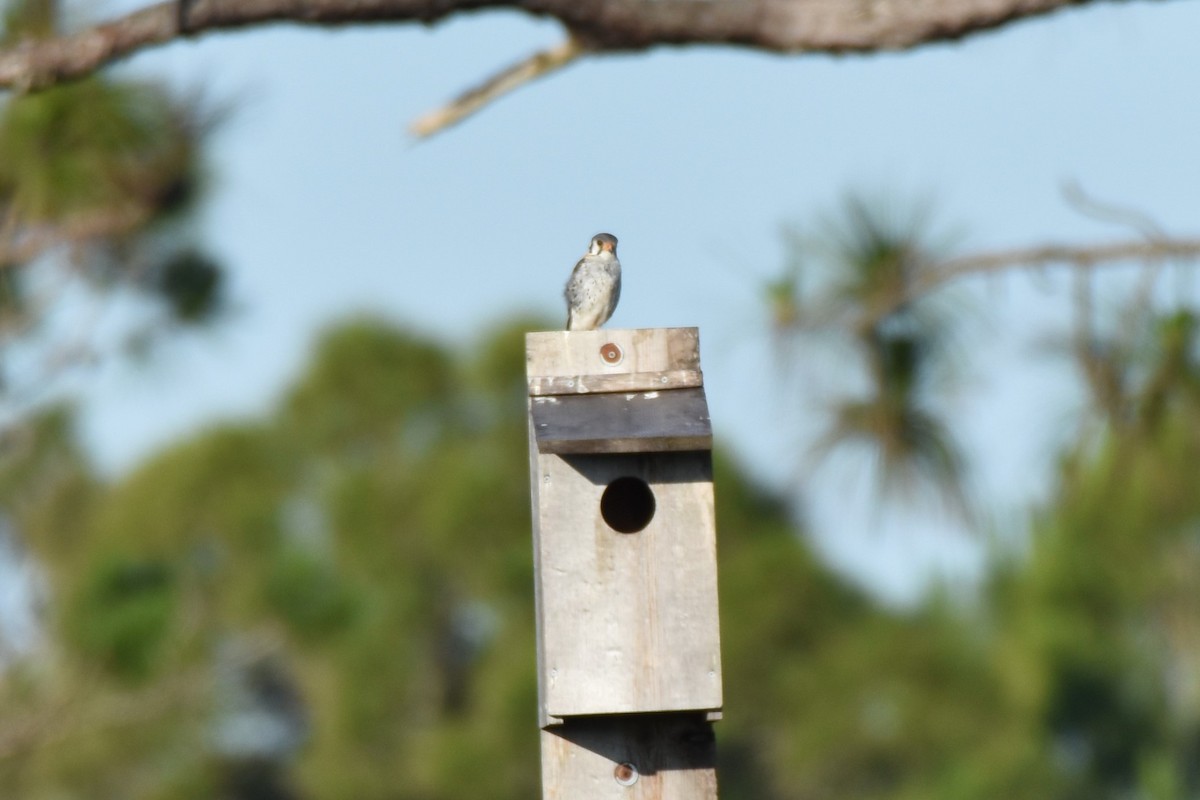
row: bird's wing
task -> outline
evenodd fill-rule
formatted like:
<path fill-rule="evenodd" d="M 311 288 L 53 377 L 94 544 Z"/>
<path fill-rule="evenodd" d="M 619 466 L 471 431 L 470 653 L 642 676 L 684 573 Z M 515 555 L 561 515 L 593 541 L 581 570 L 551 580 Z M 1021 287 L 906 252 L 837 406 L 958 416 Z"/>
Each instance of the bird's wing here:
<path fill-rule="evenodd" d="M 564 289 L 564 297 L 566 301 L 568 314 L 566 328 L 571 331 L 574 327 L 574 315 L 582 301 L 582 281 L 586 258 L 581 258 L 576 264 Z"/>
<path fill-rule="evenodd" d="M 586 258 L 581 258 L 574 267 L 564 290 L 564 295 L 569 305 L 574 305 L 579 299 L 579 293 L 581 288 L 582 276 L 586 262 Z"/>

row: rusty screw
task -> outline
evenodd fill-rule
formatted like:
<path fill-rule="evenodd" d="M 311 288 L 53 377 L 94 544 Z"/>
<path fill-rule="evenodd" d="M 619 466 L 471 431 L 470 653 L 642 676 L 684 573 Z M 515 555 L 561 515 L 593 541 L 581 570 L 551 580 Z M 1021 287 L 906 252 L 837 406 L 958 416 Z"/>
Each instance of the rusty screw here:
<path fill-rule="evenodd" d="M 619 785 L 626 786 L 631 786 L 638 781 L 639 774 L 636 766 L 628 762 L 624 762 L 617 765 L 614 770 L 614 778 Z"/>
<path fill-rule="evenodd" d="M 600 349 L 600 355 L 602 359 L 606 364 L 614 366 L 621 363 L 623 359 L 623 351 L 617 344 L 609 342 L 602 345 Z"/>

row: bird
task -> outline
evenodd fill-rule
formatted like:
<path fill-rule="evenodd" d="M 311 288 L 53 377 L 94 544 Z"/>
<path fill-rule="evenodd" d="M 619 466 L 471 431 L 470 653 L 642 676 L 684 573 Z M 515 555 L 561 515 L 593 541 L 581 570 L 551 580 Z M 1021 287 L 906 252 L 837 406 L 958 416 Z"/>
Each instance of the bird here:
<path fill-rule="evenodd" d="M 566 330 L 571 331 L 596 330 L 610 318 L 619 300 L 621 283 L 621 267 L 616 253 L 617 237 L 607 233 L 598 233 L 591 240 L 588 251 L 576 264 L 566 285 L 564 293 L 568 313 Z"/>

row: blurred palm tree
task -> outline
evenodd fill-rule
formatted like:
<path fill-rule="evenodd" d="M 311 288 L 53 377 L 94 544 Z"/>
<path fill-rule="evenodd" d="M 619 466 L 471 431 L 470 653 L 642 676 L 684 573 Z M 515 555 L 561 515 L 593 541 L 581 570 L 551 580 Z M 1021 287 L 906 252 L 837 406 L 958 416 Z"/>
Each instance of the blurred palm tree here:
<path fill-rule="evenodd" d="M 831 424 L 814 449 L 819 458 L 851 445 L 868 445 L 879 459 L 878 483 L 884 492 L 909 496 L 921 486 L 931 486 L 953 510 L 966 513 L 968 505 L 963 486 L 965 460 L 950 430 L 931 402 L 939 381 L 948 375 L 948 357 L 956 338 L 955 316 L 933 299 L 914 292 L 925 273 L 939 263 L 944 248 L 930 232 L 928 209 L 918 204 L 902 214 L 853 194 L 844 200 L 836 215 L 819 223 L 815 236 L 790 235 L 794 261 L 785 278 L 772 283 L 769 294 L 774 324 L 789 333 L 819 335 L 852 352 L 861 388 L 837 398 L 831 411 Z M 808 292 L 801 291 L 800 273 L 813 276 L 804 286 Z"/>

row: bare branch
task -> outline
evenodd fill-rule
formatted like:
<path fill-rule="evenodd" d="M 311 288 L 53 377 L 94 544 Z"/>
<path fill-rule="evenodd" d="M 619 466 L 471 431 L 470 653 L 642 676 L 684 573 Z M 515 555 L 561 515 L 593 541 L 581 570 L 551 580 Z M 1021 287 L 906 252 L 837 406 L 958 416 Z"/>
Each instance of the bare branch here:
<path fill-rule="evenodd" d="M 1148 215 L 1135 209 L 1099 200 L 1087 194 L 1079 184 L 1073 181 L 1064 185 L 1064 195 L 1071 206 L 1080 213 L 1099 221 L 1124 225 L 1141 234 L 1148 242 L 1160 242 L 1168 238 L 1161 226 Z M 1168 259 L 1155 259 L 1146 264 L 1130 300 L 1122 310 L 1123 324 L 1117 327 L 1119 333 L 1114 344 L 1117 348 L 1126 351 L 1131 350 L 1140 327 L 1137 323 L 1151 310 L 1154 289 Z M 1089 336 L 1095 335 L 1089 329 Z"/>
<path fill-rule="evenodd" d="M 903 305 L 930 294 L 952 282 L 969 277 L 1019 268 L 1034 268 L 1050 266 L 1072 266 L 1084 271 L 1097 267 L 1134 262 L 1153 263 L 1169 259 L 1192 260 L 1200 259 L 1200 239 L 1164 239 L 1152 241 L 1132 241 L 1090 246 L 1048 245 L 976 254 L 952 259 L 928 267 L 906 286 L 892 295 L 878 298 L 871 306 L 855 316 L 855 325 L 866 328 L 899 309 Z"/>
<path fill-rule="evenodd" d="M 113 238 L 133 232 L 150 219 L 151 213 L 144 209 L 128 207 L 83 215 L 76 215 L 64 224 L 15 229 L 7 225 L 0 232 L 0 269 L 15 268 L 25 265 L 57 247 L 75 246 L 91 241 Z"/>
<path fill-rule="evenodd" d="M 1154 241 L 1133 241 L 1090 246 L 1050 245 L 979 254 L 948 260 L 934 270 L 925 278 L 917 282 L 922 293 L 942 283 L 972 274 L 986 273 L 1017 266 L 1038 267 L 1053 265 L 1074 265 L 1086 268 L 1123 262 L 1200 258 L 1200 239 L 1163 239 Z"/>
<path fill-rule="evenodd" d="M 586 48 L 572 36 L 556 47 L 539 52 L 491 77 L 482 84 L 466 92 L 445 106 L 423 115 L 410 125 L 410 132 L 420 138 L 426 138 L 461 121 L 493 101 L 525 84 L 550 74 L 568 65 L 586 52 Z"/>
<path fill-rule="evenodd" d="M 45 40 L 27 41 L 0 52 L 0 88 L 28 90 L 83 77 L 113 62 L 182 37 L 251 26 L 285 22 L 319 26 L 377 23 L 430 23 L 456 14 L 486 8 L 506 8 L 558 19 L 593 51 L 639 50 L 658 45 L 731 44 L 773 51 L 843 53 L 902 49 L 951 40 L 1073 6 L 1102 2 L 1097 0 L 184 0 L 154 4 L 75 34 Z"/>
<path fill-rule="evenodd" d="M 1149 216 L 1134 209 L 1099 200 L 1086 193 L 1080 184 L 1072 180 L 1063 185 L 1063 195 L 1068 204 L 1079 213 L 1098 221 L 1124 225 L 1138 232 L 1148 240 L 1157 240 L 1167 238 L 1161 227 Z"/>

